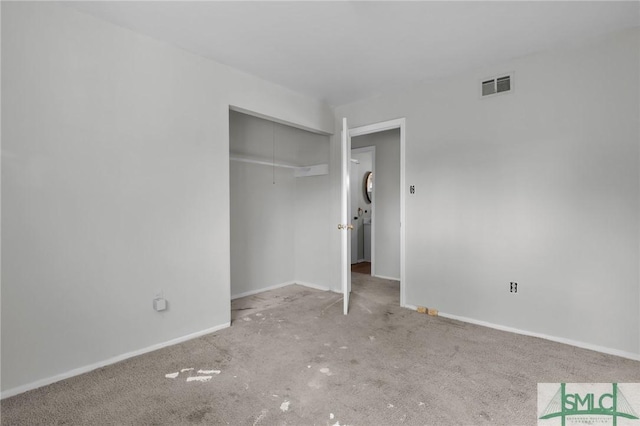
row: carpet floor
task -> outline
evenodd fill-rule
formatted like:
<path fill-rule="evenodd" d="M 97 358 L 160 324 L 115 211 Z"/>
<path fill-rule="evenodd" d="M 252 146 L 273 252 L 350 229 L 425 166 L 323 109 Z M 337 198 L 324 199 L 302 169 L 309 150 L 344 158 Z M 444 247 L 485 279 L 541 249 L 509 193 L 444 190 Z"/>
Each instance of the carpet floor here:
<path fill-rule="evenodd" d="M 634 361 L 535 338 L 518 335 L 438 317 L 432 317 L 399 307 L 399 283 L 354 273 L 350 315 L 342 315 L 342 296 L 295 285 L 236 300 L 232 305 L 232 327 L 1 401 L 1 425 L 182 425 L 191 424 L 236 425 L 533 425 L 537 424 L 537 382 L 640 382 L 640 362 Z"/>

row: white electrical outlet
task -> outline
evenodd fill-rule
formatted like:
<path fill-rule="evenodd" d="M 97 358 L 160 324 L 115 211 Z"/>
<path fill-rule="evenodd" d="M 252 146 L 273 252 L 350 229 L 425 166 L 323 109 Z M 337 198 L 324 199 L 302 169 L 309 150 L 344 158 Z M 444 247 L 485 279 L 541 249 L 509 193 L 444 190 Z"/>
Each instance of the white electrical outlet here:
<path fill-rule="evenodd" d="M 162 298 L 155 298 L 153 301 L 153 306 L 154 310 L 159 311 L 157 312 L 163 311 L 167 309 L 167 303 L 166 299 Z"/>

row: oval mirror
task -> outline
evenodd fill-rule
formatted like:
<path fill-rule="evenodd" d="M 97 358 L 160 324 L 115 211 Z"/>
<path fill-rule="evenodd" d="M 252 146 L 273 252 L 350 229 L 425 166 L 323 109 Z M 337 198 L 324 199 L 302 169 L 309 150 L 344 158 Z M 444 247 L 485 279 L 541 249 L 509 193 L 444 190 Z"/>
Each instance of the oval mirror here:
<path fill-rule="evenodd" d="M 373 173 L 370 171 L 364 174 L 364 192 L 365 198 L 368 203 L 371 203 L 373 190 Z"/>

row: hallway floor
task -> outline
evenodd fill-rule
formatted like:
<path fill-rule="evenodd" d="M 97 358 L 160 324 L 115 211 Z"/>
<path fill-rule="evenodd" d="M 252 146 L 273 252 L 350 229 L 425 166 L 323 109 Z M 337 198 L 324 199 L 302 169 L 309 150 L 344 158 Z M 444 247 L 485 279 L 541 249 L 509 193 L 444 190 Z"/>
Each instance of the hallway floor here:
<path fill-rule="evenodd" d="M 351 272 L 353 273 L 357 273 L 362 274 L 371 275 L 371 264 L 372 263 L 364 261 L 366 262 L 362 262 L 356 263 L 351 265 Z"/>

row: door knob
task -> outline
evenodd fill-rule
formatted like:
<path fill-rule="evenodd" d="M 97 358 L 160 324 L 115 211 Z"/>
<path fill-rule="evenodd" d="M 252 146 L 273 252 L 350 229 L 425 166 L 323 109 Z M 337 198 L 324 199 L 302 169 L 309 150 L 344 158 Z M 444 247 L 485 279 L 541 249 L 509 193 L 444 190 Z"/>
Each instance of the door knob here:
<path fill-rule="evenodd" d="M 354 229 L 354 225 L 352 224 L 342 225 L 344 224 L 338 224 L 338 229 L 341 230 L 345 229 L 346 230 L 352 230 Z"/>

